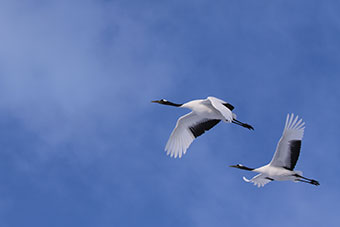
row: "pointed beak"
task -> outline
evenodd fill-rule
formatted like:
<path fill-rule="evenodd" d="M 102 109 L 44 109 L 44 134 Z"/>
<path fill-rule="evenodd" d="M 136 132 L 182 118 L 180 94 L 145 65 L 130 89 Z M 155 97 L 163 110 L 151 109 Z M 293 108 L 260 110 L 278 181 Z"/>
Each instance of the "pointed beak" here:
<path fill-rule="evenodd" d="M 159 103 L 159 100 L 153 100 L 155 101 L 150 101 L 153 103 Z"/>
<path fill-rule="evenodd" d="M 237 168 L 237 165 L 230 165 L 229 167 Z"/>

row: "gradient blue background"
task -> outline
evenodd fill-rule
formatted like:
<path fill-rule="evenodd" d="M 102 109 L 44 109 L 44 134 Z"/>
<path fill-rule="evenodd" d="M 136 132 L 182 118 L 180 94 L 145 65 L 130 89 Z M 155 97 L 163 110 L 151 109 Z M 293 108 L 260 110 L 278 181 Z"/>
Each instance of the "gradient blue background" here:
<path fill-rule="evenodd" d="M 337 226 L 339 222 L 340 199 L 339 106 L 340 90 L 340 3 L 336 0 L 259 0 L 235 0 L 137 1 L 63 0 L 55 1 L 25 0 L 3 0 L 0 9 L 0 227 L 45 226 L 94 226 L 98 227 L 143 226 L 171 227 L 176 226 Z M 234 125 L 220 124 L 193 143 L 185 156 L 181 160 L 168 158 L 163 150 L 178 117 L 189 111 L 150 103 L 151 100 L 164 98 L 179 103 L 214 95 L 233 104 L 239 120 L 252 124 L 256 131 L 250 131 Z M 293 112 L 305 119 L 306 128 L 300 157 L 296 169 L 304 171 L 305 176 L 320 180 L 321 186 L 289 182 L 273 182 L 260 189 L 243 181 L 242 176 L 251 177 L 256 174 L 229 168 L 228 165 L 240 163 L 253 167 L 261 166 L 270 161 L 282 132 L 286 115 Z"/>

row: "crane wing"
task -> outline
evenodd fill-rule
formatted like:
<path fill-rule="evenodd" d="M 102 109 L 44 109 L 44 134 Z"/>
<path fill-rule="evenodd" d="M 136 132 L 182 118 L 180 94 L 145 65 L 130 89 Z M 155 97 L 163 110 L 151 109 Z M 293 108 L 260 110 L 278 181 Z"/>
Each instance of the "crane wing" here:
<path fill-rule="evenodd" d="M 244 181 L 252 183 L 256 186 L 258 187 L 262 187 L 266 184 L 272 181 L 273 181 L 273 179 L 268 177 L 265 175 L 261 173 L 262 174 L 259 174 L 255 176 L 251 179 L 250 180 L 244 177 L 243 178 Z"/>
<path fill-rule="evenodd" d="M 301 141 L 303 137 L 304 131 L 304 123 L 301 118 L 299 121 L 297 115 L 294 119 L 294 114 L 288 114 L 286 120 L 285 127 L 281 138 L 277 146 L 276 151 L 270 163 L 270 165 L 279 167 L 283 167 L 290 170 L 293 170 L 297 162 L 300 152 L 301 145 Z"/>
<path fill-rule="evenodd" d="M 214 97 L 208 97 L 207 100 L 210 101 L 211 105 L 218 111 L 222 114 L 226 121 L 231 122 L 233 121 L 233 114 L 231 110 L 234 108 L 233 106 L 222 100 Z"/>
<path fill-rule="evenodd" d="M 195 138 L 196 138 L 213 127 L 220 122 L 220 120 L 203 118 L 196 114 L 191 112 L 183 116 L 178 119 L 175 129 L 173 130 L 167 143 L 165 149 L 168 155 L 175 158 L 177 157 L 181 158 Z"/>

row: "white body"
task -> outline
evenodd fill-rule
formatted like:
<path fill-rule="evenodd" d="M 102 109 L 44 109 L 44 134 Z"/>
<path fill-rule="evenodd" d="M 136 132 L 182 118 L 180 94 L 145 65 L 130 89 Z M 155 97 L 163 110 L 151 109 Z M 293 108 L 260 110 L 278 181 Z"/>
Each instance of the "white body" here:
<path fill-rule="evenodd" d="M 304 132 L 304 123 L 301 118 L 298 122 L 298 115 L 294 120 L 294 114 L 289 115 L 288 113 L 283 134 L 277 146 L 276 151 L 271 162 L 268 164 L 259 168 L 254 169 L 251 171 L 261 173 L 249 180 L 244 177 L 243 178 L 246 182 L 250 182 L 259 187 L 263 186 L 273 180 L 282 181 L 290 180 L 292 181 L 296 181 L 299 179 L 295 175 L 297 174 L 302 176 L 302 172 L 293 170 L 295 166 L 297 159 L 299 155 L 300 148 L 292 148 L 292 144 L 294 141 L 301 142 Z"/>
<path fill-rule="evenodd" d="M 226 103 L 226 102 L 217 98 L 213 97 L 209 97 L 206 99 L 194 100 L 186 103 L 181 106 L 181 108 L 187 108 L 193 111 L 188 114 L 193 114 L 197 115 L 201 119 L 217 119 L 222 120 L 226 122 L 231 122 L 236 115 L 232 113 L 229 109 L 225 107 L 222 103 Z M 185 114 L 183 117 L 186 116 Z"/>
<path fill-rule="evenodd" d="M 271 179 L 275 180 L 276 181 L 295 181 L 298 179 L 295 175 L 295 174 L 302 175 L 302 171 L 291 171 L 281 167 L 276 167 L 269 164 L 253 170 L 255 172 L 261 173 L 254 177 L 250 180 L 244 177 L 243 178 L 246 182 L 250 182 L 259 187 L 263 187 L 266 184 L 272 181 Z"/>
<path fill-rule="evenodd" d="M 234 113 L 222 104 L 227 102 L 214 97 L 209 97 L 206 99 L 196 100 L 188 102 L 182 105 L 181 108 L 187 108 L 193 111 L 179 118 L 175 128 L 171 134 L 169 139 L 166 145 L 165 152 L 172 157 L 176 158 L 177 157 L 181 158 L 183 154 L 185 154 L 188 148 L 195 138 L 194 134 L 190 131 L 190 127 L 198 126 L 203 123 L 213 119 L 220 120 L 231 123 L 237 117 Z"/>

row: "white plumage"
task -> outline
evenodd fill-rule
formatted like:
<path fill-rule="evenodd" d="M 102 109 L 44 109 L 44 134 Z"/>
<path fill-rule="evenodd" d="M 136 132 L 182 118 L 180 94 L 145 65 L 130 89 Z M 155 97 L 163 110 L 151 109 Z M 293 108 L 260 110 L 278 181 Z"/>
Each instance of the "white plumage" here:
<path fill-rule="evenodd" d="M 285 127 L 282 136 L 279 141 L 277 146 L 276 151 L 270 163 L 271 166 L 275 166 L 280 167 L 285 166 L 290 169 L 294 169 L 299 155 L 301 143 L 304 134 L 305 124 L 301 118 L 298 122 L 298 116 L 296 116 L 294 120 L 294 113 L 290 117 L 288 113 L 286 120 Z M 300 141 L 299 149 L 293 150 L 292 145 L 293 141 Z"/>
<path fill-rule="evenodd" d="M 239 164 L 238 165 L 230 166 L 237 168 L 260 173 L 251 179 L 250 180 L 244 177 L 243 178 L 246 182 L 250 182 L 259 187 L 261 187 L 270 182 L 274 180 L 281 181 L 288 180 L 296 182 L 298 181 L 312 184 L 317 185 L 320 183 L 315 180 L 303 177 L 301 171 L 294 171 L 295 166 L 299 156 L 301 145 L 301 141 L 303 137 L 304 131 L 304 122 L 296 116 L 295 119 L 293 114 L 289 115 L 288 113 L 286 120 L 285 127 L 281 138 L 277 146 L 276 151 L 270 163 L 264 166 L 255 169 L 243 166 Z"/>
<path fill-rule="evenodd" d="M 184 108 L 187 108 L 193 111 L 179 118 L 174 129 L 171 134 L 169 139 L 166 145 L 165 150 L 170 157 L 177 157 L 181 158 L 183 154 L 185 154 L 188 148 L 195 138 L 201 135 L 206 131 L 210 129 L 220 122 L 221 120 L 228 123 L 234 123 L 240 125 L 249 129 L 254 129 L 249 125 L 236 120 L 236 115 L 231 111 L 235 108 L 232 105 L 220 99 L 213 97 L 208 97 L 207 99 L 195 100 L 182 104 L 176 104 L 163 99 L 152 102 Z"/>

